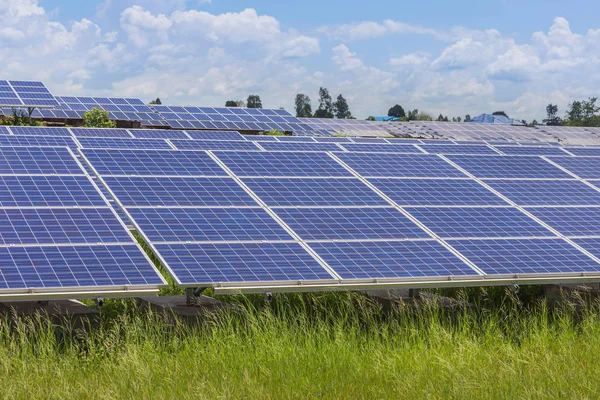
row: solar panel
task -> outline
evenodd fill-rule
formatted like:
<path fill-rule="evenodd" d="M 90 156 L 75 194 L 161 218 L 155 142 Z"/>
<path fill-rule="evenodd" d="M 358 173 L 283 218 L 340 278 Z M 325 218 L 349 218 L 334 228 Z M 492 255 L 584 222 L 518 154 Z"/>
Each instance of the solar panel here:
<path fill-rule="evenodd" d="M 115 138 L 82 137 L 77 139 L 83 148 L 120 149 L 172 149 L 168 142 L 162 139 L 137 139 Z"/>
<path fill-rule="evenodd" d="M 440 237 L 445 238 L 474 238 L 497 237 L 519 237 L 556 236 L 537 222 L 516 208 L 407 208 L 406 210 L 413 216 Z"/>
<path fill-rule="evenodd" d="M 583 148 L 571 147 L 567 147 L 563 149 L 573 154 L 576 156 L 589 156 L 600 157 L 600 148 Z"/>
<path fill-rule="evenodd" d="M 231 178 L 176 178 L 154 177 L 106 177 L 104 180 L 116 196 L 125 207 L 160 206 L 168 207 L 183 206 L 254 206 L 258 204 Z"/>
<path fill-rule="evenodd" d="M 564 168 L 565 168 L 579 177 L 585 179 L 600 179 L 600 158 L 592 157 L 564 157 L 558 158 L 554 157 L 550 159 L 555 162 Z"/>
<path fill-rule="evenodd" d="M 507 205 L 506 202 L 487 189 L 476 182 L 471 180 L 445 179 L 393 179 L 377 178 L 368 180 L 397 204 L 404 206 L 419 206 L 423 205 L 434 206 L 454 206 Z"/>
<path fill-rule="evenodd" d="M 393 154 L 359 153 L 336 153 L 336 156 L 344 162 L 351 168 L 362 176 L 414 177 L 467 177 L 462 172 L 437 156 L 421 154 L 423 155 L 405 154 L 407 155 Z"/>
<path fill-rule="evenodd" d="M 246 139 L 239 132 L 233 131 L 187 131 L 188 135 L 193 139 L 208 140 L 232 140 L 243 141 Z"/>
<path fill-rule="evenodd" d="M 10 135 L 10 132 L 7 127 L 3 126 L 0 126 L 0 135 Z"/>
<path fill-rule="evenodd" d="M 387 202 L 358 179 L 351 179 L 291 178 L 247 178 L 242 181 L 269 206 L 374 206 L 379 205 L 390 206 Z"/>
<path fill-rule="evenodd" d="M 350 143 L 353 141 L 349 138 L 343 137 L 315 137 L 313 138 L 316 142 L 323 143 Z"/>
<path fill-rule="evenodd" d="M 352 176 L 352 174 L 345 169 L 332 158 L 325 154 L 320 153 L 284 152 L 220 152 L 216 155 L 222 162 L 238 176 L 312 176 L 329 177 Z"/>
<path fill-rule="evenodd" d="M 347 150 L 351 152 L 362 152 L 385 153 L 395 153 L 418 154 L 424 154 L 420 150 L 411 144 L 368 144 L 348 144 L 344 143 L 342 146 Z"/>
<path fill-rule="evenodd" d="M 238 243 L 230 244 L 223 243 L 219 244 L 158 244 L 154 246 L 165 260 L 180 282 L 184 285 L 197 285 L 224 282 L 264 282 L 314 280 L 332 280 L 332 276 L 307 252 L 298 243 L 262 243 L 258 244 Z"/>
<path fill-rule="evenodd" d="M 529 212 L 565 236 L 600 236 L 600 208 L 592 207 L 545 207 L 543 208 L 527 208 Z"/>
<path fill-rule="evenodd" d="M 579 239 L 573 239 L 573 243 L 574 242 L 585 250 L 589 252 L 591 254 L 596 257 L 600 257 L 600 253 L 598 249 L 600 249 L 600 240 L 597 238 L 583 238 Z"/>
<path fill-rule="evenodd" d="M 341 151 L 342 149 L 334 143 L 285 143 L 269 142 L 261 143 L 261 145 L 265 150 L 270 151 L 317 151 L 321 152 L 334 151 Z"/>
<path fill-rule="evenodd" d="M 286 136 L 276 136 L 278 137 L 278 141 L 283 142 L 293 142 L 310 143 L 314 143 L 316 142 L 314 138 L 310 137 L 306 137 Z"/>
<path fill-rule="evenodd" d="M 70 128 L 76 138 L 92 137 L 99 138 L 130 138 L 132 137 L 127 130 L 123 129 L 94 128 Z"/>
<path fill-rule="evenodd" d="M 167 122 L 157 113 L 138 99 L 124 98 L 81 97 L 59 96 L 57 99 L 59 103 L 59 107 L 53 111 L 53 117 L 60 118 L 70 118 L 81 119 L 86 112 L 96 108 L 105 110 L 109 112 L 109 118 L 113 120 L 119 120 L 139 122 L 143 125 L 148 126 L 168 126 Z"/>
<path fill-rule="evenodd" d="M 430 236 L 413 222 L 396 209 L 392 208 L 303 208 L 299 209 L 291 208 L 274 209 L 277 215 L 304 240 L 345 240 L 386 239 L 408 239 L 429 238 Z"/>
<path fill-rule="evenodd" d="M 310 247 L 338 274 L 344 279 L 404 278 L 477 275 L 476 272 L 436 241 L 423 241 L 409 242 L 351 242 L 311 243 Z"/>
<path fill-rule="evenodd" d="M 14 135 L 22 135 L 45 136 L 56 136 L 67 137 L 71 138 L 72 135 L 68 128 L 39 127 L 29 126 L 12 126 L 11 130 Z"/>
<path fill-rule="evenodd" d="M 2 275 L 0 279 L 0 289 L 53 288 L 95 288 L 112 286 L 139 285 L 163 285 L 164 281 L 149 262 L 138 246 L 133 245 L 59 246 L 19 247 L 0 247 L 0 265 L 2 265 Z"/>
<path fill-rule="evenodd" d="M 278 140 L 276 136 L 262 135 L 247 135 L 246 138 L 249 141 L 255 141 L 262 142 L 264 141 L 277 142 Z"/>
<path fill-rule="evenodd" d="M 600 272 L 600 265 L 592 259 L 562 239 L 509 239 L 448 241 L 452 246 L 476 265 L 488 275 L 519 274 L 579 273 L 586 272 Z"/>
<path fill-rule="evenodd" d="M 425 144 L 419 146 L 429 153 L 436 154 L 479 154 L 484 154 L 496 155 L 499 154 L 488 146 L 466 145 L 446 144 L 433 144 L 431 145 Z"/>
<path fill-rule="evenodd" d="M 100 207 L 107 206 L 105 202 L 87 177 L 83 176 L 0 176 L 0 207 L 39 207 L 62 206 L 96 206 Z"/>
<path fill-rule="evenodd" d="M 41 107 L 53 107 L 58 106 L 58 102 L 42 82 L 28 81 L 6 81 L 2 80 L 0 83 L 0 106 L 17 107 L 19 106 L 36 108 Z"/>
<path fill-rule="evenodd" d="M 571 178 L 568 174 L 542 159 L 537 157 L 517 156 L 448 156 L 449 159 L 475 176 L 481 178 Z"/>
<path fill-rule="evenodd" d="M 69 147 L 74 150 L 78 149 L 77 145 L 73 139 L 69 137 L 37 136 L 18 136 L 10 135 L 4 136 L 0 135 L 0 146 L 21 147 Z"/>
<path fill-rule="evenodd" d="M 249 141 L 235 140 L 231 141 L 217 140 L 172 140 L 173 145 L 179 149 L 184 150 L 188 149 L 189 150 L 246 150 L 250 151 L 253 150 L 258 151 L 260 150 L 253 142 Z"/>
<path fill-rule="evenodd" d="M 152 243 L 163 242 L 193 242 L 242 241 L 284 241 L 293 239 L 265 210 L 258 208 L 241 208 L 237 209 L 215 208 L 192 209 L 188 208 L 145 208 L 143 209 L 129 209 L 130 213 L 141 229 Z"/>
<path fill-rule="evenodd" d="M 204 152 L 155 150 L 113 150 L 83 149 L 82 152 L 91 163 L 99 174 L 104 175 L 159 175 L 202 176 L 227 176 L 226 172 Z"/>
<path fill-rule="evenodd" d="M 520 155 L 543 156 L 564 156 L 568 154 L 560 148 L 554 147 L 537 147 L 515 146 L 495 146 L 498 150 L 505 154 L 510 155 Z"/>
<path fill-rule="evenodd" d="M 600 192 L 596 191 L 580 181 L 571 180 L 559 181 L 540 181 L 526 180 L 508 181 L 493 180 L 485 182 L 490 186 L 517 204 L 522 206 L 565 205 L 578 205 L 582 206 L 591 205 L 598 205 L 600 202 Z"/>
<path fill-rule="evenodd" d="M 0 174 L 6 175 L 13 174 L 85 174 L 67 148 L 50 148 L 18 147 L 12 148 L 8 147 L 4 147 L 0 149 Z"/>
<path fill-rule="evenodd" d="M 156 129 L 129 129 L 129 131 L 133 136 L 137 138 L 150 139 L 189 139 L 189 138 L 185 131 L 172 130 Z"/>
<path fill-rule="evenodd" d="M 352 140 L 353 141 L 357 143 L 361 143 L 366 144 L 364 143 L 381 144 L 388 144 L 388 140 L 381 138 L 377 138 L 357 137 L 353 137 Z"/>

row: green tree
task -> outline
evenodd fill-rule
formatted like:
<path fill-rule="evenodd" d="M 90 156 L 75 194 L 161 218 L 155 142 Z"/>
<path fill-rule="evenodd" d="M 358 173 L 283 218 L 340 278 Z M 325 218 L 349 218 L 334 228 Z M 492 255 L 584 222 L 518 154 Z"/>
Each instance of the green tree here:
<path fill-rule="evenodd" d="M 534 119 L 531 124 L 533 126 L 539 125 L 538 121 L 535 119 Z"/>
<path fill-rule="evenodd" d="M 246 102 L 246 106 L 249 108 L 263 108 L 262 103 L 259 95 L 249 95 L 249 96 Z"/>
<path fill-rule="evenodd" d="M 461 122 L 462 120 L 460 116 L 456 118 L 456 122 Z"/>
<path fill-rule="evenodd" d="M 433 121 L 433 117 L 428 113 L 424 112 L 419 113 L 418 110 L 414 110 L 417 111 L 417 115 L 418 114 L 416 119 L 420 121 Z M 447 116 L 445 120 L 447 121 Z"/>
<path fill-rule="evenodd" d="M 370 116 L 365 119 L 368 121 L 376 121 L 375 117 L 374 116 Z"/>
<path fill-rule="evenodd" d="M 335 103 L 334 104 L 334 108 L 335 116 L 339 119 L 351 119 L 352 115 L 349 109 L 349 106 L 346 100 L 341 93 L 337 98 Z"/>
<path fill-rule="evenodd" d="M 409 110 L 407 117 L 409 121 L 417 120 L 419 116 L 419 110 L 417 109 L 413 109 L 415 110 Z"/>
<path fill-rule="evenodd" d="M 300 93 L 296 95 L 295 101 L 296 117 L 304 117 L 308 118 L 312 117 L 312 110 L 311 101 L 310 97 L 304 94 Z"/>
<path fill-rule="evenodd" d="M 465 115 L 464 123 L 465 122 L 469 122 L 471 121 L 471 117 L 470 114 L 469 114 Z"/>
<path fill-rule="evenodd" d="M 236 107 L 238 106 L 236 101 L 231 100 L 228 100 L 227 102 L 226 100 L 225 107 Z"/>
<path fill-rule="evenodd" d="M 34 110 L 33 108 L 28 108 L 27 111 L 21 109 L 13 108 L 12 111 L 12 116 L 10 120 L 6 120 L 9 125 L 20 126 L 40 126 L 41 124 L 40 122 L 32 119 L 31 116 Z"/>
<path fill-rule="evenodd" d="M 442 122 L 444 121 L 444 116 L 441 114 L 440 113 L 437 119 L 437 121 Z"/>
<path fill-rule="evenodd" d="M 150 101 L 150 103 L 148 104 L 155 105 L 161 105 L 162 103 L 159 97 L 158 97 L 154 100 Z"/>
<path fill-rule="evenodd" d="M 569 106 L 565 118 L 565 124 L 571 126 L 583 126 L 587 127 L 596 126 L 600 126 L 600 116 L 596 114 L 600 111 L 600 107 L 596 105 L 597 97 L 594 97 L 587 100 L 577 101 L 573 101 Z"/>
<path fill-rule="evenodd" d="M 496 111 L 491 115 L 496 115 L 503 116 L 507 118 L 509 118 L 507 114 L 503 111 Z"/>
<path fill-rule="evenodd" d="M 315 112 L 314 117 L 319 118 L 334 118 L 334 112 L 332 99 L 327 88 L 320 87 L 319 92 L 319 107 Z"/>
<path fill-rule="evenodd" d="M 552 126 L 557 126 L 561 125 L 562 120 L 561 119 L 558 115 L 558 106 L 551 103 L 546 106 L 547 118 L 541 121 L 547 125 Z"/>
<path fill-rule="evenodd" d="M 401 105 L 397 104 L 388 110 L 388 114 L 386 115 L 396 117 L 400 119 L 401 118 L 405 118 L 406 116 L 405 111 Z"/>
<path fill-rule="evenodd" d="M 109 113 L 107 110 L 103 110 L 99 108 L 92 108 L 92 110 L 85 112 L 83 116 L 84 127 L 107 128 L 116 128 L 116 122 L 109 119 Z"/>

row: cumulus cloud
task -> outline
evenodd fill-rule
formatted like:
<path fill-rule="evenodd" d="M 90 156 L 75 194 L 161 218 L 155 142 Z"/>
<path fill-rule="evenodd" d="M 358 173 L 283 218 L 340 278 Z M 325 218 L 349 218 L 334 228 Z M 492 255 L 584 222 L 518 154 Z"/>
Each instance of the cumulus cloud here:
<path fill-rule="evenodd" d="M 390 19 L 387 19 L 382 22 L 368 21 L 364 21 L 354 24 L 344 24 L 332 26 L 326 26 L 318 28 L 318 32 L 325 34 L 339 40 L 363 40 L 372 39 L 392 34 L 401 35 L 411 34 L 432 36 L 437 39 L 445 39 L 447 35 L 437 30 Z"/>

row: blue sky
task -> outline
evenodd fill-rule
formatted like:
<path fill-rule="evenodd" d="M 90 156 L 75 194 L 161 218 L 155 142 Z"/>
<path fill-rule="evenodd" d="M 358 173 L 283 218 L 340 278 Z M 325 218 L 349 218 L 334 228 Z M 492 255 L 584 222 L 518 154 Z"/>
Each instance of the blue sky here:
<path fill-rule="evenodd" d="M 502 1 L 498 2 L 464 1 L 428 1 L 412 2 L 372 1 L 367 4 L 336 0 L 295 2 L 204 0 L 0 0 L 0 51 L 4 62 L 0 67 L 2 79 L 42 79 L 56 95 L 122 95 L 138 97 L 146 101 L 158 96 L 168 104 L 221 105 L 228 99 L 245 99 L 250 93 L 260 94 L 265 106 L 292 108 L 295 93 L 308 93 L 316 108 L 318 87 L 326 86 L 334 96 L 341 93 L 346 97 L 355 116 L 382 115 L 395 103 L 429 112 L 454 116 L 475 115 L 502 109 L 515 118 L 542 119 L 547 102 L 557 103 L 562 113 L 570 101 L 600 94 L 600 23 L 597 18 L 600 5 L 591 1 Z"/>

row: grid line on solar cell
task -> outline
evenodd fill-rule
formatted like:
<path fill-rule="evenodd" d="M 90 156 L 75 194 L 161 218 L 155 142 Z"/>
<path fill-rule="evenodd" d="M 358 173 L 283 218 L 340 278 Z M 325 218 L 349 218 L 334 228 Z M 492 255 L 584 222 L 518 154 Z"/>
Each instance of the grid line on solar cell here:
<path fill-rule="evenodd" d="M 428 234 L 400 212 L 393 208 L 362 208 L 342 209 L 304 208 L 300 209 L 278 208 L 273 211 L 304 240 L 356 240 L 379 239 L 408 239 L 431 238 Z"/>
<path fill-rule="evenodd" d="M 37 136 L 22 136 L 8 135 L 4 136 L 0 135 L 0 146 L 19 147 L 69 147 L 74 150 L 78 149 L 76 142 L 70 137 Z"/>
<path fill-rule="evenodd" d="M 340 151 L 342 150 L 339 146 L 334 143 L 285 143 L 269 142 L 265 142 L 260 145 L 266 150 L 269 151 L 320 151 L 324 152 L 333 151 Z"/>
<path fill-rule="evenodd" d="M 575 244 L 579 246 L 591 254 L 595 257 L 600 258 L 600 239 L 596 238 L 582 238 L 578 239 L 574 239 L 572 240 Z"/>
<path fill-rule="evenodd" d="M 130 133 L 136 138 L 147 139 L 190 139 L 184 131 L 173 130 L 157 129 L 129 129 Z"/>
<path fill-rule="evenodd" d="M 118 138 L 92 138 L 85 137 L 77 139 L 83 148 L 95 148 L 108 149 L 112 148 L 127 149 L 172 149 L 167 141 L 159 139 L 140 139 Z"/>
<path fill-rule="evenodd" d="M 61 207 L 68 206 L 95 206 L 102 207 L 107 205 L 87 176 L 0 176 L 0 207 L 48 207 L 57 206 Z"/>
<path fill-rule="evenodd" d="M 576 180 L 568 180 L 552 181 L 544 180 L 540 181 L 530 180 L 516 180 L 512 181 L 494 180 L 489 180 L 485 183 L 515 203 L 521 206 L 555 206 L 559 205 L 572 206 L 578 205 L 582 206 L 589 205 L 596 205 L 600 204 L 600 192 L 588 186 L 584 183 Z"/>
<path fill-rule="evenodd" d="M 488 275 L 519 274 L 534 274 L 600 272 L 600 264 L 595 261 L 564 240 L 560 239 L 496 239 L 492 240 L 452 240 L 447 242 Z"/>
<path fill-rule="evenodd" d="M 67 148 L 50 148 L 23 147 L 13 148 L 4 147 L 0 149 L 0 174 L 4 175 L 11 174 L 54 174 L 77 175 L 82 175 L 85 173 Z"/>
<path fill-rule="evenodd" d="M 325 179 L 311 178 L 242 178 L 243 183 L 251 190 L 267 205 L 273 207 L 281 206 L 285 207 L 292 206 L 365 206 L 390 205 L 383 198 L 358 179 L 343 179 L 329 178 Z"/>
<path fill-rule="evenodd" d="M 437 235 L 443 238 L 472 238 L 495 237 L 526 237 L 555 236 L 552 232 L 516 208 L 468 208 L 405 208 L 409 213 Z"/>
<path fill-rule="evenodd" d="M 411 144 L 365 144 L 359 143 L 349 144 L 345 143 L 341 145 L 348 151 L 351 152 L 392 153 L 419 154 L 424 154 L 418 148 Z"/>
<path fill-rule="evenodd" d="M 326 154 L 320 153 L 286 152 L 219 152 L 215 155 L 237 176 L 304 176 L 337 177 L 351 176 L 353 175 L 333 159 Z"/>
<path fill-rule="evenodd" d="M 478 178 L 514 178 L 551 179 L 566 179 L 571 178 L 571 176 L 543 159 L 538 157 L 516 156 L 465 156 L 447 156 L 448 159 Z"/>
<path fill-rule="evenodd" d="M 423 144 L 418 146 L 422 148 L 422 149 L 432 154 L 476 154 L 483 154 L 498 155 L 498 153 L 489 147 L 487 146 L 468 145 L 446 144 L 435 144 L 431 145 L 427 144 Z"/>
<path fill-rule="evenodd" d="M 172 208 L 162 209 L 129 209 L 129 212 L 146 236 L 152 243 L 163 242 L 206 242 L 229 241 L 293 241 L 292 236 L 274 220 L 265 210 L 258 208 L 232 209 L 215 208 L 209 209 L 176 209 Z"/>
<path fill-rule="evenodd" d="M 126 129 L 120 129 L 98 128 L 71 128 L 71 130 L 75 136 L 75 137 L 80 138 L 88 137 L 93 138 L 93 137 L 100 138 L 133 138 Z"/>
<path fill-rule="evenodd" d="M 11 130 L 14 135 L 23 135 L 46 136 L 51 136 L 72 137 L 72 135 L 68 128 L 41 127 L 23 126 L 12 126 Z"/>
<path fill-rule="evenodd" d="M 105 177 L 104 181 L 123 205 L 127 207 L 160 206 L 166 207 L 183 206 L 256 206 L 256 202 L 232 178 L 172 178 L 150 177 Z"/>
<path fill-rule="evenodd" d="M 200 283 L 209 283 L 226 282 L 233 283 L 256 282 L 320 280 L 332 280 L 332 276 L 303 248 L 298 243 L 265 243 L 255 244 L 241 243 L 229 244 L 156 244 L 156 248 L 180 282 L 184 285 L 192 285 Z"/>
<path fill-rule="evenodd" d="M 543 208 L 528 208 L 526 210 L 565 236 L 600 236 L 600 208 L 592 207 L 545 207 Z"/>
<path fill-rule="evenodd" d="M 260 150 L 252 141 L 232 140 L 234 141 L 212 140 L 191 140 L 171 140 L 171 143 L 176 147 L 181 150 L 237 150 L 258 151 Z"/>
<path fill-rule="evenodd" d="M 226 172 L 205 152 L 160 150 L 109 150 L 83 149 L 82 152 L 100 175 L 140 175 L 207 176 L 227 176 Z"/>
<path fill-rule="evenodd" d="M 566 156 L 569 155 L 560 148 L 552 147 L 538 147 L 516 146 L 495 146 L 497 149 L 507 155 L 519 155 L 542 156 Z"/>
<path fill-rule="evenodd" d="M 204 140 L 227 140 L 244 141 L 245 139 L 239 132 L 233 131 L 187 131 L 188 135 L 193 139 Z"/>
<path fill-rule="evenodd" d="M 421 154 L 408 154 L 404 155 L 394 154 L 360 153 L 336 153 L 335 155 L 360 175 L 365 176 L 410 177 L 467 177 L 464 173 L 459 170 L 437 156 Z"/>
<path fill-rule="evenodd" d="M 405 241 L 401 242 L 345 242 L 311 243 L 310 247 L 339 275 L 344 279 L 405 278 L 478 275 L 476 271 L 471 268 L 439 243 L 435 241 L 420 241 L 416 242 Z"/>
<path fill-rule="evenodd" d="M 161 285 L 165 283 L 136 244 L 129 245 L 63 246 L 15 247 L 0 247 L 0 265 L 2 265 L 2 273 L 0 277 L 0 289 L 51 288 L 120 286 L 129 285 Z"/>
<path fill-rule="evenodd" d="M 596 158 L 597 157 L 549 157 L 549 159 L 574 174 L 583 179 L 600 179 L 600 157 Z"/>
<path fill-rule="evenodd" d="M 379 178 L 373 178 L 368 181 L 397 204 L 401 206 L 418 206 L 422 205 L 435 206 L 455 206 L 508 205 L 505 201 L 483 186 L 472 180 L 450 179 L 411 179 L 407 180 Z"/>
<path fill-rule="evenodd" d="M 93 209 L 0 209 L 0 244 L 41 244 L 114 243 L 131 243 L 131 239 L 124 228 L 109 208 Z"/>

